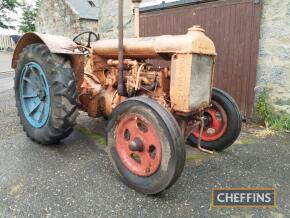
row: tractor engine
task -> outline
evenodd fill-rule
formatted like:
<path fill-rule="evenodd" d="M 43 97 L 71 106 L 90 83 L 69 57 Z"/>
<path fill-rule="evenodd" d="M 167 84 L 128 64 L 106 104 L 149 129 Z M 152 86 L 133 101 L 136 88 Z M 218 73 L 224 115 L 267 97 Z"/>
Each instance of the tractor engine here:
<path fill-rule="evenodd" d="M 94 117 L 105 116 L 109 116 L 114 108 L 122 101 L 126 99 L 126 98 L 119 96 L 117 92 L 118 74 L 118 60 L 108 59 L 104 67 L 104 70 L 96 74 L 88 71 L 84 71 L 84 80 L 80 87 L 81 93 L 79 97 L 83 110 L 88 112 L 90 116 Z M 129 97 L 144 95 L 148 96 L 156 100 L 163 106 L 170 109 L 170 97 L 169 93 L 170 83 L 170 70 L 167 68 L 160 68 L 154 69 L 153 66 L 145 62 L 139 62 L 135 60 L 124 59 L 124 64 L 126 89 Z M 86 67 L 85 69 L 90 69 L 90 67 Z"/>
<path fill-rule="evenodd" d="M 182 116 L 187 116 L 199 111 L 203 110 L 210 105 L 215 54 L 215 48 L 213 43 L 209 38 L 205 36 L 204 30 L 197 26 L 189 29 L 188 34 L 177 36 L 165 36 L 127 39 L 124 43 L 124 50 L 125 58 L 123 64 L 125 85 L 128 96 L 120 96 L 117 91 L 119 71 L 119 62 L 117 58 L 118 52 L 118 44 L 117 40 L 104 40 L 96 42 L 92 45 L 92 49 L 88 49 L 88 54 L 85 60 L 84 75 L 79 86 L 80 94 L 79 99 L 82 106 L 82 110 L 88 112 L 89 116 L 96 117 L 103 116 L 108 117 L 116 106 L 129 97 L 145 95 L 153 99 L 169 110 Z M 160 67 L 149 63 L 147 59 L 161 59 L 171 61 L 171 64 L 167 67 Z"/>

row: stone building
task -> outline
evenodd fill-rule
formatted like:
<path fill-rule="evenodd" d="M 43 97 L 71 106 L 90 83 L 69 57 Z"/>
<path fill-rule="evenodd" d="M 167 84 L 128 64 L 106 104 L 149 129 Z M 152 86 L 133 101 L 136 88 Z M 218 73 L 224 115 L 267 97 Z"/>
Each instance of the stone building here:
<path fill-rule="evenodd" d="M 36 31 L 41 33 L 61 35 L 71 37 L 74 35 L 83 31 L 92 31 L 100 33 L 101 38 L 116 38 L 118 31 L 118 0 L 113 0 L 109 1 L 105 0 L 52 0 L 47 1 L 42 0 L 40 6 L 36 20 Z M 129 37 L 133 35 L 133 12 L 131 0 L 124 0 L 124 20 L 125 36 Z M 152 0 L 143 0 L 143 4 L 147 2 L 152 2 Z"/>
<path fill-rule="evenodd" d="M 290 114 L 290 21 L 290 1 L 286 0 L 263 0 L 263 8 L 261 22 L 261 24 L 258 64 L 257 73 L 257 80 L 256 84 L 258 93 L 259 96 L 259 91 L 266 87 L 268 89 L 272 104 L 277 111 L 285 111 Z"/>
<path fill-rule="evenodd" d="M 42 33 L 67 36 L 71 38 L 78 33 L 85 31 L 89 31 L 98 32 L 98 27 L 99 1 L 97 0 L 42 0 L 39 9 L 36 20 L 36 31 Z"/>

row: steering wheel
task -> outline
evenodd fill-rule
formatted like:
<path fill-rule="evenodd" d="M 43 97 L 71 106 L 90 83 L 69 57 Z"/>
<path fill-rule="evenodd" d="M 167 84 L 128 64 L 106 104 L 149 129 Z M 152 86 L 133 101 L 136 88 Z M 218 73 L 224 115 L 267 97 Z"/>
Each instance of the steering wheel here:
<path fill-rule="evenodd" d="M 78 39 L 82 37 L 81 36 L 88 34 L 87 42 L 88 42 L 86 46 L 87 47 L 91 48 L 92 37 L 94 37 L 97 42 L 100 38 L 99 34 L 94 33 L 96 32 L 89 31 L 85 31 L 87 32 L 83 32 L 74 37 L 73 40 L 76 44 L 81 45 L 83 44 L 80 42 L 78 42 Z"/>

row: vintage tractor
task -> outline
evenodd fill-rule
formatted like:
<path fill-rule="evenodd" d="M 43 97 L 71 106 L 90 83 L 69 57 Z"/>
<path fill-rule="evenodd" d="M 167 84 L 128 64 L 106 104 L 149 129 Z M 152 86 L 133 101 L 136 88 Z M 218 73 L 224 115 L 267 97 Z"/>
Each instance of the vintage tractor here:
<path fill-rule="evenodd" d="M 185 161 L 185 141 L 205 152 L 220 151 L 233 144 L 239 135 L 241 128 L 241 117 L 238 107 L 233 98 L 223 91 L 212 87 L 216 54 L 214 43 L 205 35 L 205 31 L 199 26 L 195 26 L 189 29 L 186 35 L 167 35 L 155 37 L 142 38 L 138 37 L 138 5 L 139 1 L 135 1 L 136 38 L 123 39 L 122 0 L 119 11 L 119 40 L 99 40 L 91 43 L 93 34 L 89 31 L 89 43 L 83 44 L 64 37 L 34 33 L 28 33 L 23 36 L 18 43 L 14 53 L 12 65 L 16 72 L 15 81 L 15 90 L 16 104 L 21 122 L 28 137 L 41 144 L 54 144 L 69 136 L 73 130 L 79 110 L 87 112 L 90 117 L 104 117 L 108 119 L 107 130 L 107 143 L 110 156 L 116 171 L 127 185 L 144 194 L 154 194 L 159 193 L 173 185 L 181 174 Z M 149 60 L 160 59 L 170 61 L 169 67 L 161 67 L 151 64 Z"/>

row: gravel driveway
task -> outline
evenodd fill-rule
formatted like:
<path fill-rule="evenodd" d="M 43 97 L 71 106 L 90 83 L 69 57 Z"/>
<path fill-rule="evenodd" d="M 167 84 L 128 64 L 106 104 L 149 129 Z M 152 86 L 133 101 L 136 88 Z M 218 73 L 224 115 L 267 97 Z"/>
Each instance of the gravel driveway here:
<path fill-rule="evenodd" d="M 289 217 L 290 211 L 290 169 L 290 134 L 278 132 L 269 135 L 265 130 L 245 126 L 242 135 L 234 145 L 222 153 L 216 153 L 212 155 L 201 153 L 188 146 L 186 166 L 180 179 L 170 190 L 157 197 L 144 196 L 128 188 L 119 180 L 114 171 L 107 155 L 104 136 L 105 121 L 101 119 L 92 119 L 82 114 L 78 119 L 78 123 L 72 135 L 60 144 L 52 146 L 41 146 L 28 139 L 23 131 L 18 119 L 14 101 L 13 84 L 13 73 L 0 73 L 0 217 L 236 217 Z M 278 191 L 277 202 L 277 208 L 261 209 L 221 209 L 211 208 L 211 190 L 215 187 L 273 187 Z"/>
<path fill-rule="evenodd" d="M 5 72 L 13 70 L 11 69 L 11 65 L 12 53 L 11 53 L 0 51 L 0 72 Z"/>

